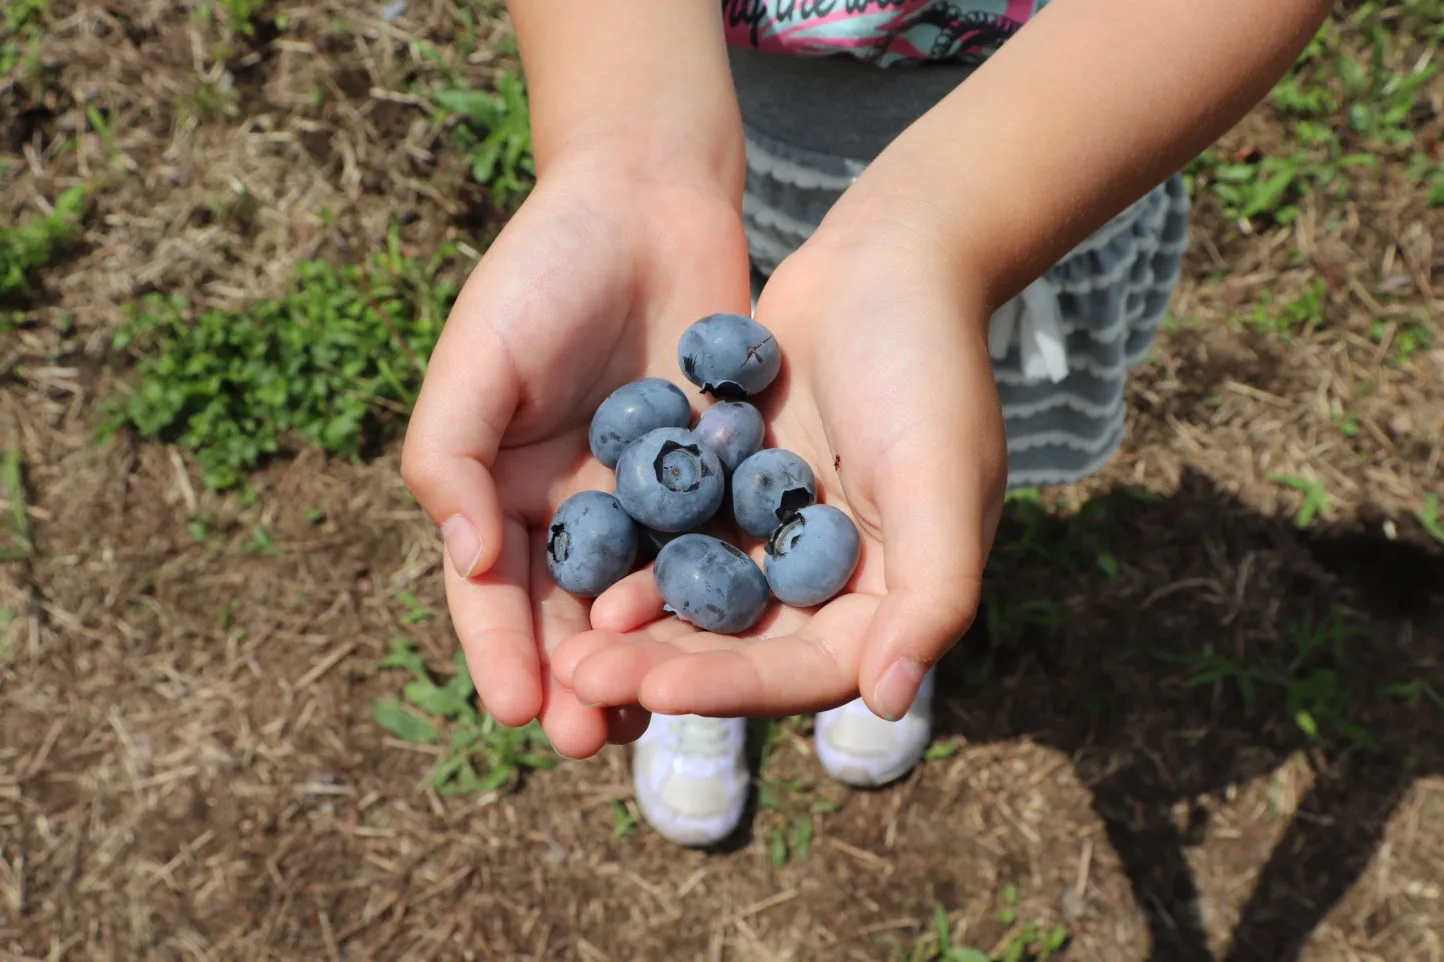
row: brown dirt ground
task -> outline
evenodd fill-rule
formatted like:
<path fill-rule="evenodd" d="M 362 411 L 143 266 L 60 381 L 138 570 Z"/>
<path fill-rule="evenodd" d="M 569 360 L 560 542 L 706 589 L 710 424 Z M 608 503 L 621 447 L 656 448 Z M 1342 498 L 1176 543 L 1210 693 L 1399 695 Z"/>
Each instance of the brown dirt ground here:
<path fill-rule="evenodd" d="M 1307 198 L 1297 224 L 1245 235 L 1202 201 L 1177 316 L 1131 390 L 1135 412 L 1127 444 L 1100 478 L 1061 493 L 1076 504 L 1123 481 L 1152 491 L 1152 501 L 1112 501 L 1092 530 L 1117 558 L 1117 577 L 1014 559 L 989 594 L 994 610 L 1048 597 L 1067 617 L 1056 635 L 1033 628 L 1000 650 L 992 684 L 966 685 L 986 640 L 959 649 L 939 716 L 940 740 L 959 748 L 886 791 L 853 794 L 819 779 L 803 725 L 787 725 L 765 776 L 802 779 L 841 810 L 817 818 L 812 856 L 774 868 L 764 838 L 785 816 L 760 809 L 745 837 L 718 853 L 679 851 L 647 833 L 614 839 L 611 802 L 630 793 L 623 750 L 531 777 L 520 791 L 444 800 L 426 788 L 432 757 L 381 733 L 368 706 L 397 685 L 374 667 L 389 638 L 408 634 L 438 667 L 454 650 L 445 618 L 404 625 L 398 589 L 443 612 L 436 538 L 400 485 L 394 449 L 369 465 L 330 463 L 310 452 L 262 472 L 257 505 L 209 495 L 175 453 L 125 440 L 98 448 L 90 436 L 111 376 L 103 351 L 120 303 L 150 289 L 178 290 L 207 305 L 273 293 L 297 257 L 343 257 L 376 242 L 393 216 L 422 250 L 448 236 L 482 246 L 490 214 L 427 112 L 395 90 L 439 76 L 410 41 L 429 37 L 469 83 L 486 84 L 497 65 L 487 46 L 505 27 L 485 20 L 478 54 L 455 54 L 451 0 L 417 0 L 394 26 L 342 4 L 287 5 L 285 35 L 260 37 L 219 67 L 210 52 L 221 31 L 162 0 L 60 3 L 43 49 L 49 92 L 0 83 L 0 149 L 22 161 L 0 184 L 8 208 L 32 210 L 71 182 L 103 183 L 82 251 L 49 277 L 30 324 L 0 342 L 0 443 L 22 445 L 35 553 L 0 569 L 0 606 L 15 614 L 0 639 L 0 959 L 877 959 L 917 943 L 941 903 L 966 941 L 990 949 L 1005 933 L 993 919 L 1001 886 L 1018 885 L 1021 917 L 1069 923 L 1068 960 L 1424 960 L 1444 958 L 1444 712 L 1379 693 L 1386 685 L 1423 680 L 1444 693 L 1444 554 L 1413 519 L 1444 456 L 1444 219 L 1392 163 L 1358 180 L 1347 203 Z M 1278 663 L 1292 624 L 1338 605 L 1358 626 L 1341 679 L 1355 721 L 1382 739 L 1376 754 L 1341 741 L 1310 745 L 1272 689 L 1250 710 L 1230 686 L 1183 687 L 1183 670 L 1153 653 L 1215 651 L 1247 663 Z M 1228 322 L 1266 290 L 1286 299 L 1320 275 L 1329 283 L 1324 325 L 1289 342 Z M 1394 369 L 1368 325 L 1412 316 L 1433 325 L 1436 345 Z M 1334 506 L 1306 535 L 1292 525 L 1299 495 L 1267 480 L 1276 473 L 1324 479 Z M 1227 149 L 1267 148 L 1279 121 L 1261 108 L 1225 140 Z M 113 155 L 82 120 L 85 104 L 104 108 L 118 132 Z M 230 90 L 233 108 L 197 112 L 197 89 Z M 277 557 L 244 551 L 258 522 L 276 539 Z M 1444 89 L 1436 76 L 1425 121 L 1437 145 Z M 206 513 L 217 534 L 198 544 L 184 521 Z M 1360 419 L 1351 438 L 1334 423 L 1342 410 Z"/>

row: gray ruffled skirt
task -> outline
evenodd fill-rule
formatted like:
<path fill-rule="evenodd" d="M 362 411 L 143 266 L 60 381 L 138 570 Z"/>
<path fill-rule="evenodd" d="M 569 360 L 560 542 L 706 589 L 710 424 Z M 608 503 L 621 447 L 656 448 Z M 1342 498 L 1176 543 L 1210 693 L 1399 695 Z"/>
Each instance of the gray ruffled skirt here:
<path fill-rule="evenodd" d="M 1126 379 L 1130 370 L 1144 359 L 1168 307 L 1186 247 L 1190 203 L 1180 175 L 1163 182 L 1078 245 L 992 318 L 988 348 L 1006 422 L 1010 488 L 1070 483 L 1095 472 L 1110 458 L 1124 435 Z M 896 135 L 966 77 L 971 66 L 936 64 L 883 68 L 842 58 L 808 59 L 732 50 L 733 76 L 747 129 L 747 167 L 743 214 L 758 287 L 783 259 L 805 241 L 844 190 Z"/>

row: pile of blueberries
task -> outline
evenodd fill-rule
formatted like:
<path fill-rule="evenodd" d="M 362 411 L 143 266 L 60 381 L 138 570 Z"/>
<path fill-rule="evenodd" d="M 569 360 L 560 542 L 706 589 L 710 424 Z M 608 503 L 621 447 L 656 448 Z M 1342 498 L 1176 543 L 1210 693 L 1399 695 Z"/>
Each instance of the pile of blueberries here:
<path fill-rule="evenodd" d="M 815 474 L 804 459 L 782 448 L 762 448 L 765 429 L 761 412 L 747 400 L 767 388 L 780 371 L 781 355 L 771 331 L 747 316 L 718 312 L 690 324 L 679 339 L 678 360 L 686 378 L 716 401 L 694 423 L 685 393 L 666 379 L 647 377 L 621 386 L 602 402 L 589 425 L 589 446 L 595 458 L 615 472 L 615 492 L 588 490 L 567 497 L 552 517 L 546 554 L 549 572 L 556 585 L 578 597 L 595 597 L 628 574 L 655 549 L 653 576 L 666 610 L 706 631 L 730 634 L 746 631 L 762 618 L 772 597 L 789 606 L 813 607 L 835 596 L 853 576 L 861 553 L 858 531 L 850 518 L 834 506 L 817 503 Z M 726 520 L 721 511 L 729 502 L 735 527 L 766 544 L 763 567 L 737 546 L 700 530 Z"/>

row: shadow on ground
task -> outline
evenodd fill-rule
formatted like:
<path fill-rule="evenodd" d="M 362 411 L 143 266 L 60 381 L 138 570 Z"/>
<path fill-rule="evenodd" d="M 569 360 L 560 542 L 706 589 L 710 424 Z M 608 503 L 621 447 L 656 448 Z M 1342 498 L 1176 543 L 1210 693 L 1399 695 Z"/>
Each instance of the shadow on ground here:
<path fill-rule="evenodd" d="M 1377 850 L 1391 814 L 1415 779 L 1444 771 L 1438 727 L 1444 720 L 1444 673 L 1438 641 L 1444 628 L 1444 552 L 1420 529 L 1385 535 L 1380 525 L 1301 532 L 1289 518 L 1266 518 L 1196 474 L 1187 474 L 1174 497 L 1152 497 L 1118 489 L 1063 520 L 1036 501 L 1013 501 L 997 542 L 986 609 L 974 634 L 943 662 L 939 735 L 960 734 L 973 743 L 1028 738 L 1067 753 L 1129 876 L 1136 902 L 1148 919 L 1154 962 L 1211 960 L 1200 901 L 1185 855 L 1209 828 L 1205 797 L 1273 770 L 1297 753 L 1305 753 L 1316 776 L 1267 862 L 1229 939 L 1228 962 L 1295 960 L 1312 931 L 1357 880 Z"/>

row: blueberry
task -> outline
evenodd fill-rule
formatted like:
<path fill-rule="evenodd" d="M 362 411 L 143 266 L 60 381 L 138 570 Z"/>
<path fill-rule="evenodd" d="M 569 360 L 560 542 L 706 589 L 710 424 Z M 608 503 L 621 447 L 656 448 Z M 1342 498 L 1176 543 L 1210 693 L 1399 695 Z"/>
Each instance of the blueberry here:
<path fill-rule="evenodd" d="M 779 447 L 760 450 L 743 461 L 732 474 L 732 507 L 735 520 L 744 531 L 759 539 L 767 539 L 778 526 L 802 508 L 813 503 L 817 497 L 814 475 L 809 465 L 798 455 Z"/>
<path fill-rule="evenodd" d="M 663 546 L 653 569 L 654 580 L 665 603 L 678 617 L 706 631 L 734 634 L 747 630 L 761 618 L 769 602 L 769 590 L 766 577 L 754 561 L 735 546 L 708 535 L 689 532 Z"/>
<path fill-rule="evenodd" d="M 691 432 L 681 428 L 665 427 L 649 431 L 625 449 L 616 465 L 616 496 L 627 513 L 640 524 L 661 532 L 680 532 L 692 530 L 708 521 L 722 504 L 726 478 L 720 460 Z"/>
<path fill-rule="evenodd" d="M 838 593 L 852 576 L 860 557 L 860 541 L 856 526 L 845 513 L 830 505 L 815 504 L 803 508 L 774 532 L 766 547 L 765 572 L 773 597 L 786 604 L 799 607 L 809 607 L 823 603 Z"/>
<path fill-rule="evenodd" d="M 631 571 L 638 545 L 637 526 L 612 495 L 602 491 L 589 490 L 576 493 L 560 503 L 551 521 L 546 556 L 548 570 L 554 582 L 568 593 L 583 597 L 595 597 Z"/>
<path fill-rule="evenodd" d="M 780 369 L 781 357 L 777 342 L 769 330 L 750 318 L 738 314 L 720 313 L 706 316 L 690 325 L 681 336 L 678 347 L 679 364 L 689 381 L 719 399 L 743 400 L 762 391 L 774 380 Z"/>
<path fill-rule="evenodd" d="M 589 429 L 588 438 L 591 451 L 607 468 L 614 468 L 621 454 L 627 446 L 649 431 L 661 427 L 686 427 L 691 421 L 690 403 L 682 390 L 664 379 L 650 377 L 627 383 L 614 391 L 599 406 L 593 416 Z"/>
<path fill-rule="evenodd" d="M 731 473 L 744 460 L 760 450 L 765 430 L 764 420 L 758 409 L 749 403 L 740 401 L 720 401 L 704 411 L 691 431 L 716 454 L 726 470 Z"/>

